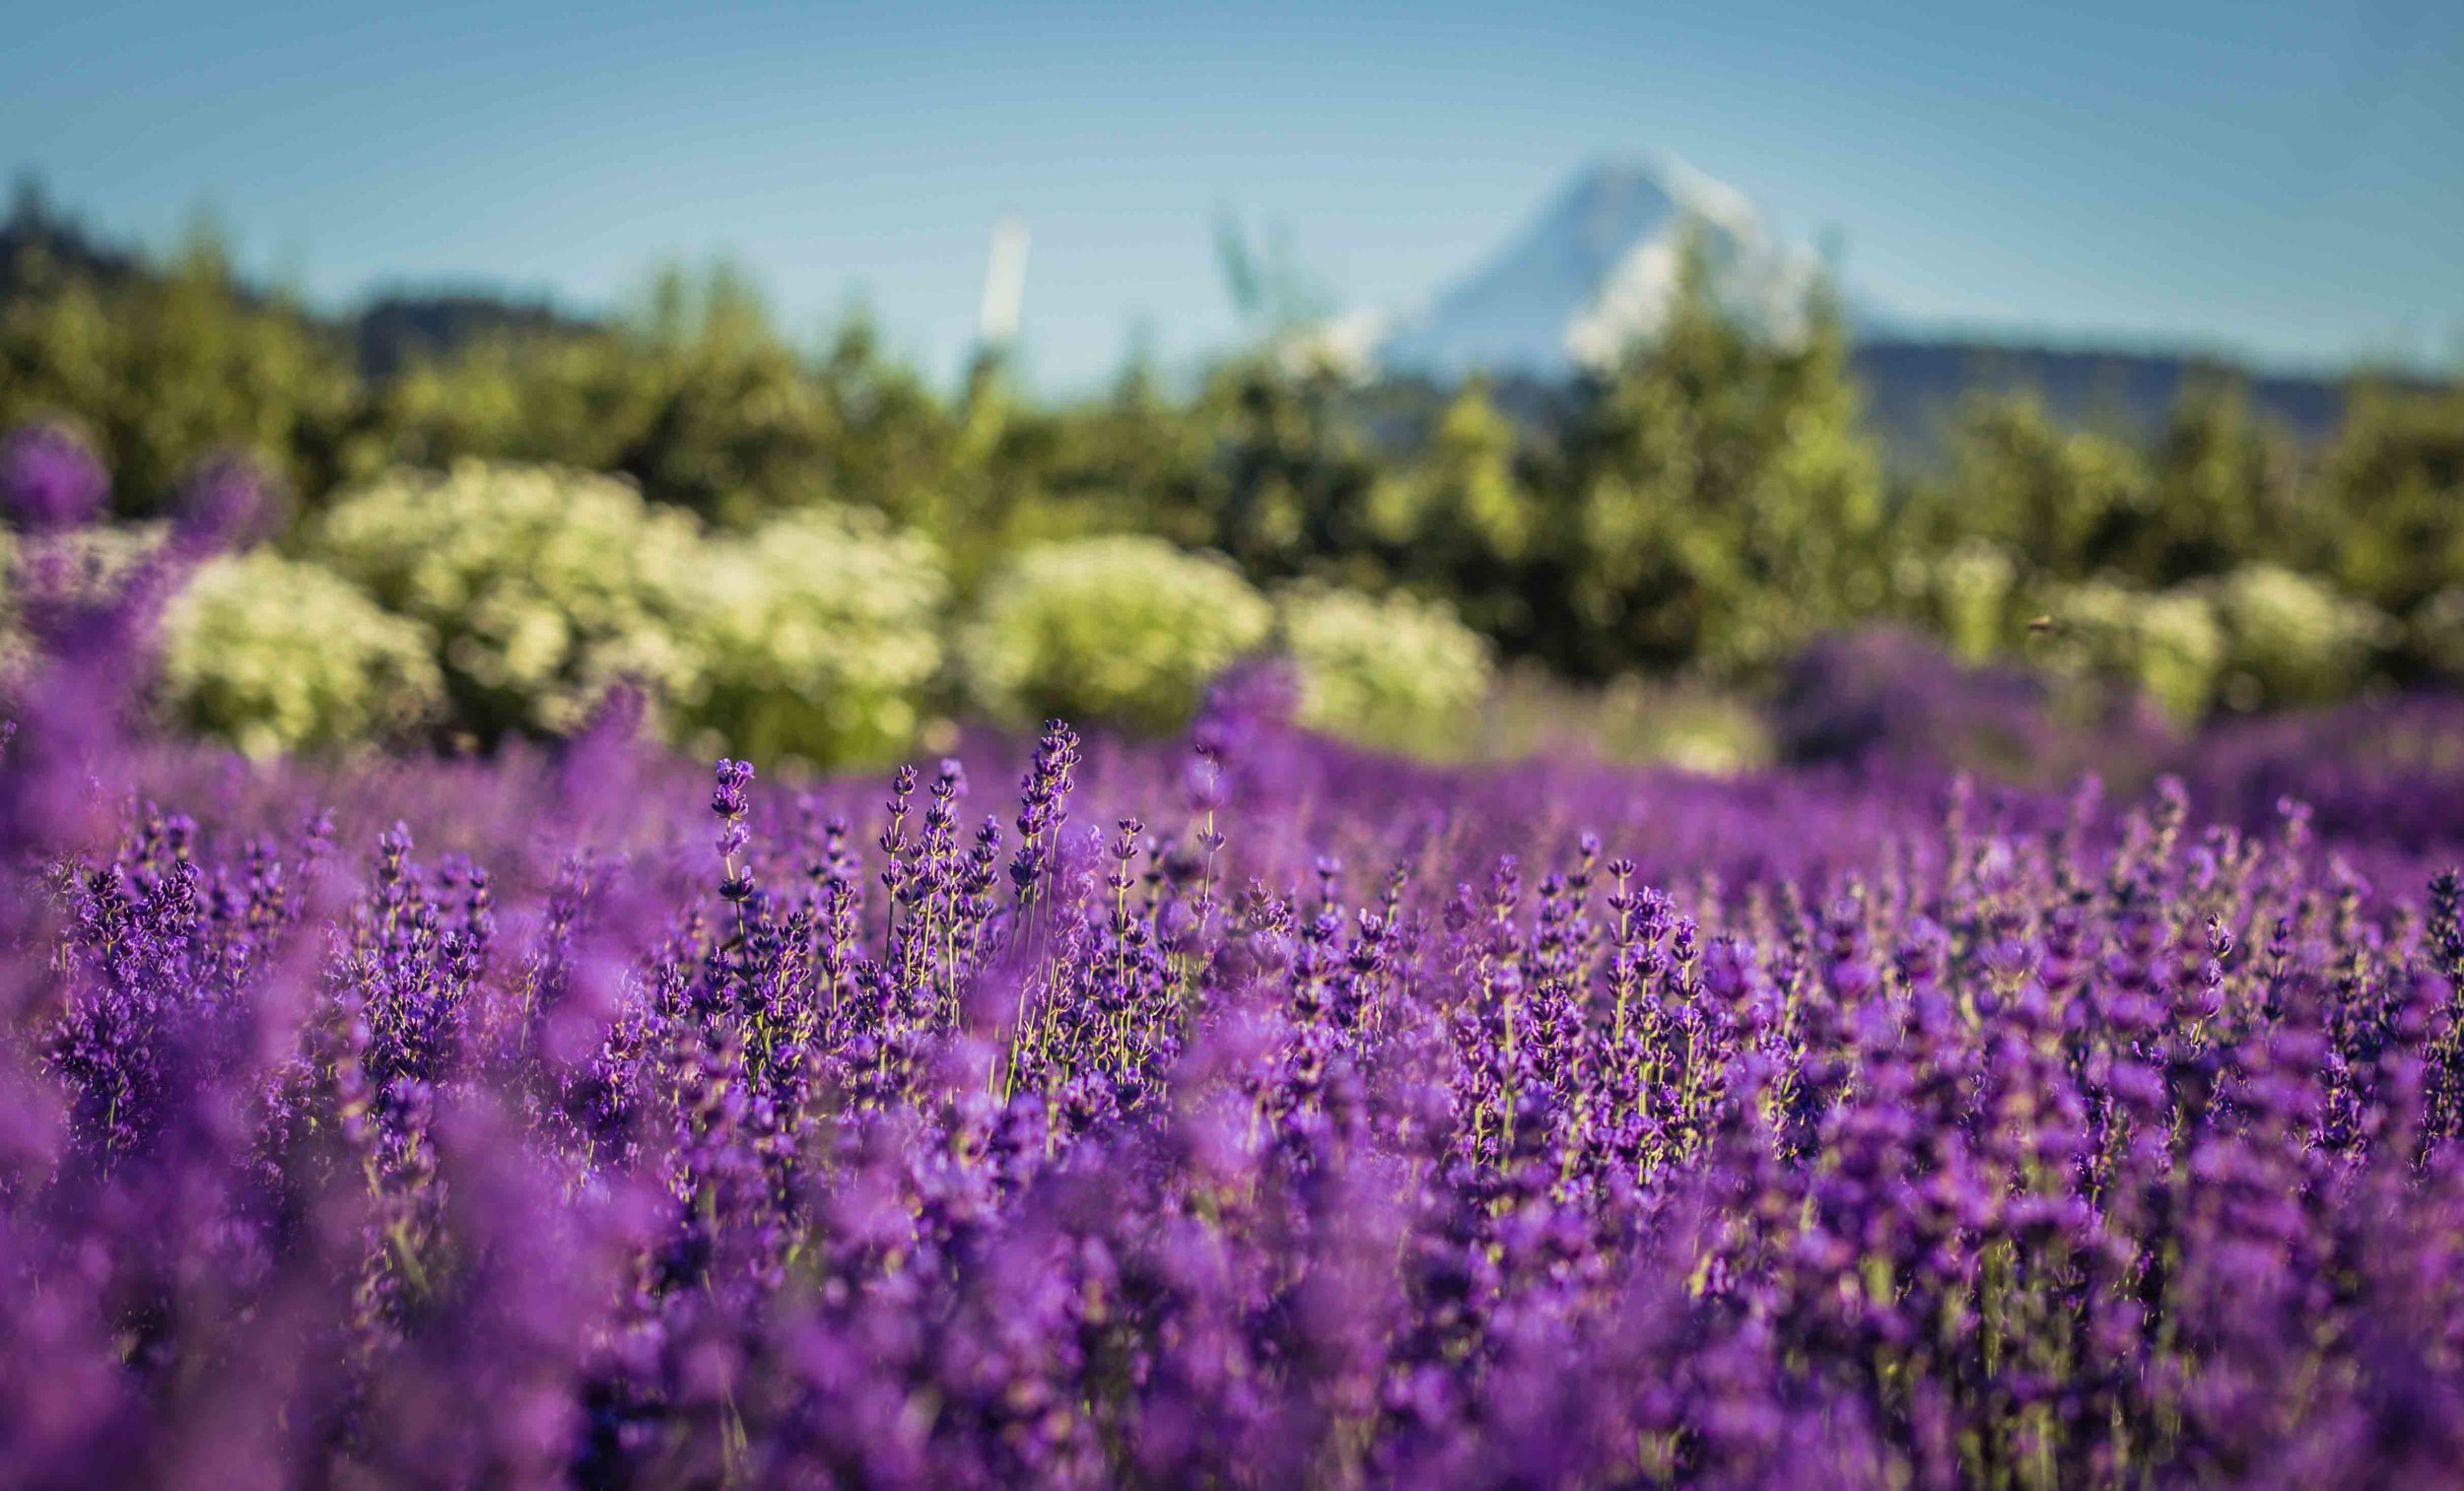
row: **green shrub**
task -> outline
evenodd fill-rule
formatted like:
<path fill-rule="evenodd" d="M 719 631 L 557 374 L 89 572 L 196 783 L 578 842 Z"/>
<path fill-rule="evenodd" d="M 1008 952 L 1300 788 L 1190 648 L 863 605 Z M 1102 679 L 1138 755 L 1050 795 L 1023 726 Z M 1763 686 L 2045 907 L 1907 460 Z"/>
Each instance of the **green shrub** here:
<path fill-rule="evenodd" d="M 2341 594 L 2323 581 L 2267 563 L 2241 567 L 2221 577 L 2148 591 L 2101 578 L 2055 591 L 2050 609 L 2059 630 L 2049 655 L 2059 670 L 2123 679 L 2139 688 L 2179 718 L 2193 719 L 2219 704 L 2241 710 L 2321 704 L 2351 695 L 2359 679 L 2368 676 L 2375 648 L 2397 638 L 2396 625 L 2373 607 Z"/>
<path fill-rule="evenodd" d="M 1398 592 L 1381 597 L 1320 584 L 1302 584 L 1286 590 L 1279 598 L 1277 631 L 1295 665 L 1300 689 L 1298 721 L 1306 726 L 1379 747 L 1443 751 L 1452 736 L 1459 739 L 1493 679 L 1486 640 L 1464 626 L 1451 605 Z"/>
<path fill-rule="evenodd" d="M 1961 400 L 1950 434 L 1950 470 L 1918 487 L 1907 517 L 1915 519 L 1911 540 L 1938 551 L 1970 537 L 1990 540 L 2054 578 L 2080 582 L 2119 564 L 2152 504 L 2153 477 L 2142 451 L 2103 433 L 2066 427 L 2048 411 L 2038 394 L 1973 392 Z"/>
<path fill-rule="evenodd" d="M 253 758 L 390 737 L 435 717 L 445 695 L 424 626 L 385 612 L 351 583 L 319 567 L 260 552 L 207 563 L 172 601 L 165 616 L 161 695 L 168 713 L 187 728 L 227 740 Z"/>
<path fill-rule="evenodd" d="M 2341 427 L 2327 451 L 2311 506 L 2320 511 L 2329 546 L 2328 565 L 2346 590 L 2408 620 L 2441 591 L 2464 580 L 2464 380 L 2435 389 L 2405 390 L 2365 381 L 2351 392 Z"/>
<path fill-rule="evenodd" d="M 2417 607 L 2405 626 L 2405 647 L 2414 655 L 2424 660 L 2430 669 L 2451 679 L 2464 679 L 2464 580 L 2437 591 Z"/>
<path fill-rule="evenodd" d="M 2014 629 L 2019 571 L 2006 548 L 1990 540 L 1968 537 L 1928 558 L 1910 554 L 1895 569 L 1894 578 L 1902 595 L 1910 599 L 1954 656 L 1967 663 L 1984 662 L 2004 649 Z"/>
<path fill-rule="evenodd" d="M 696 687 L 694 650 L 682 636 L 706 550 L 692 516 L 647 503 L 623 481 L 558 468 L 464 461 L 442 473 L 396 471 L 344 497 L 314 529 L 310 553 L 371 592 L 384 607 L 433 628 L 457 720 L 487 738 L 510 732 L 560 733 L 578 725 L 616 681 L 635 681 L 656 701 L 689 697 Z"/>
<path fill-rule="evenodd" d="M 909 747 L 920 723 L 919 704 L 943 662 L 937 623 L 948 593 L 941 557 L 932 543 L 864 510 L 814 508 L 779 519 L 747 535 L 711 542 L 693 577 L 687 636 L 695 660 L 694 676 L 678 706 L 681 727 L 712 732 L 733 752 L 762 759 L 792 754 L 823 765 L 875 764 Z"/>
<path fill-rule="evenodd" d="M 2197 719 L 2213 700 L 2227 653 L 2227 640 L 2211 598 L 2193 588 L 2147 592 L 2101 577 L 2055 591 L 2050 613 L 2058 629 L 2048 656 L 2059 671 L 2119 680 L 2132 684 L 2179 719 Z"/>
<path fill-rule="evenodd" d="M 171 261 L 127 274 L 97 272 L 43 248 L 52 230 L 36 212 L 30 251 L 0 269 L 0 431 L 29 418 L 68 415 L 92 436 L 112 477 L 112 511 L 131 519 L 163 515 L 195 463 L 224 450 L 245 449 L 269 463 L 281 489 L 317 491 L 363 458 L 371 442 L 362 425 L 363 391 L 343 341 L 291 298 L 250 286 L 233 270 L 226 248 L 209 229 L 197 232 Z"/>
<path fill-rule="evenodd" d="M 2210 590 L 2226 643 L 2224 699 L 2238 709 L 2320 705 L 2351 694 L 2356 679 L 2365 676 L 2373 649 L 2394 636 L 2394 624 L 2374 607 L 2343 595 L 2326 582 L 2271 564 L 2240 567 L 2214 583 Z"/>
<path fill-rule="evenodd" d="M 1208 682 L 1230 662 L 1264 643 L 1272 625 L 1272 608 L 1228 562 L 1214 556 L 1189 553 L 1151 536 L 1112 535 L 1037 545 L 994 575 L 957 644 L 962 678 L 970 700 L 990 714 L 1016 724 L 1051 714 L 1155 732 L 1176 728 L 1193 714 Z"/>

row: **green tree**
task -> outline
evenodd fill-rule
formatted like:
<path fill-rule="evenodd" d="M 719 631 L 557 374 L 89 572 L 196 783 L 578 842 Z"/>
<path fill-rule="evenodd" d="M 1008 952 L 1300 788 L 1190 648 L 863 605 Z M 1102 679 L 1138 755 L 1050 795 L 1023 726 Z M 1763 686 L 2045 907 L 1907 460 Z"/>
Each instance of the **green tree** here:
<path fill-rule="evenodd" d="M 1201 414 L 1214 430 L 1212 456 L 1201 482 L 1199 501 L 1211 516 L 1210 542 L 1259 579 L 1283 579 L 1310 574 L 1372 586 L 1381 580 L 1370 509 L 1379 475 L 1379 458 L 1344 407 L 1345 378 L 1337 370 L 1269 348 L 1237 359 L 1215 373 L 1202 396 Z"/>
<path fill-rule="evenodd" d="M 2346 417 L 2325 458 L 2321 487 L 2335 520 L 2331 532 L 2334 576 L 2352 592 L 2416 626 L 2416 641 L 2408 651 L 2407 666 L 2420 671 L 2437 657 L 2436 639 L 2419 630 L 2419 618 L 2441 612 L 2443 599 L 2463 592 L 2464 582 L 2464 386 L 2423 391 L 2364 382 L 2351 392 Z"/>
<path fill-rule="evenodd" d="M 1526 584 L 1541 543 L 1544 512 L 1522 465 L 1521 441 L 1513 424 L 1493 403 L 1485 378 L 1468 380 L 1447 403 L 1415 455 L 1391 467 L 1380 478 L 1371 499 L 1370 524 L 1396 577 L 1414 586 L 1454 596 L 1465 620 L 1492 638 L 1527 641 L 1536 620 Z"/>
<path fill-rule="evenodd" d="M 319 491 L 381 455 L 347 349 L 291 302 L 250 294 L 235 280 L 225 248 L 209 229 L 200 228 L 169 270 L 107 275 L 52 259 L 36 242 L 9 270 L 14 292 L 0 307 L 0 428 L 46 415 L 65 416 L 89 432 L 112 473 L 114 509 L 123 516 L 148 517 L 166 510 L 182 478 L 202 459 L 234 448 L 248 451 L 294 490 Z"/>
<path fill-rule="evenodd" d="M 2289 436 L 2255 414 L 2240 380 L 2212 374 L 2193 379 L 2177 399 L 2155 450 L 2153 494 L 2126 542 L 2122 565 L 2147 583 L 2161 585 L 2221 575 L 2239 565 L 2265 559 L 2306 558 L 2302 505 L 2294 500 L 2294 458 Z"/>
<path fill-rule="evenodd" d="M 1550 526 L 1558 582 L 1533 586 L 1555 607 L 1535 639 L 1542 655 L 1580 676 L 1607 677 L 1638 665 L 1667 668 L 1699 662 L 1730 674 L 1752 674 L 1779 660 L 1800 639 L 1869 612 L 1883 596 L 1878 542 L 1884 518 L 1879 457 L 1862 426 L 1837 306 L 1819 289 L 1810 298 L 1802 335 L 1777 335 L 1748 325 L 1723 307 L 1696 234 L 1682 252 L 1670 307 L 1659 334 L 1631 347 L 1612 369 L 1589 381 L 1562 475 L 1568 510 Z"/>
<path fill-rule="evenodd" d="M 2153 481 L 2145 457 L 2128 443 L 2104 433 L 2065 428 L 2054 419 L 2034 391 L 1972 395 L 1962 401 L 1952 430 L 1950 474 L 1920 490 L 1902 526 L 1908 542 L 1928 553 L 1946 553 L 1965 539 L 1994 543 L 2037 574 L 2065 581 L 2087 579 L 2124 555 L 2153 502 Z"/>
<path fill-rule="evenodd" d="M 628 475 L 653 500 L 679 506 L 722 526 L 746 527 L 767 514 L 810 504 L 850 485 L 843 467 L 857 448 L 844 423 L 831 364 L 816 372 L 778 334 L 751 281 L 722 263 L 698 274 L 672 267 L 658 274 L 626 324 L 582 333 L 515 334 L 490 338 L 405 373 L 388 392 L 398 457 L 415 464 L 443 464 L 459 457 L 551 464 Z"/>

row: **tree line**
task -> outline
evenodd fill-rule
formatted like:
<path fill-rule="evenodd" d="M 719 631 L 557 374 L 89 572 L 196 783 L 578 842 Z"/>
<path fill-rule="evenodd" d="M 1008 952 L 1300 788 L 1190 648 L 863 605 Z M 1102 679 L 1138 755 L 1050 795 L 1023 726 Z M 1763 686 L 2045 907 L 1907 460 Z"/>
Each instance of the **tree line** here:
<path fill-rule="evenodd" d="M 2126 679 L 2185 717 L 2432 684 L 2464 673 L 2464 388 L 2355 381 L 2335 433 L 2309 447 L 2261 415 L 2229 374 L 2193 381 L 2154 440 L 2060 421 L 2026 391 L 1970 395 L 1951 410 L 1939 469 L 1894 476 L 1864 417 L 1837 307 L 1817 289 L 1801 334 L 1770 335 L 1726 313 L 1701 256 L 1689 257 L 1662 329 L 1566 391 L 1548 418 L 1512 417 L 1482 381 L 1416 396 L 1361 385 L 1295 336 L 1264 336 L 1186 380 L 1135 358 L 1102 394 L 1063 401 L 1027 398 L 994 358 L 946 390 L 890 355 L 860 314 L 809 347 L 785 334 L 748 280 L 730 269 L 665 271 L 625 315 L 585 322 L 541 313 L 456 331 L 381 370 L 366 370 L 348 330 L 240 277 L 210 237 L 163 262 L 61 252 L 62 235 L 19 232 L 0 304 L 0 425 L 65 419 L 102 452 L 120 518 L 155 518 L 197 463 L 240 449 L 273 475 L 295 534 L 343 494 L 394 471 L 481 459 L 615 475 L 719 533 L 743 532 L 806 508 L 868 509 L 937 545 L 960 597 L 988 586 L 1002 557 L 1035 542 L 1135 533 L 1227 557 L 1254 585 L 1325 584 L 1447 603 L 1501 653 L 1588 683 L 1643 672 L 1759 687 L 1812 637 L 1883 619 L 1925 629 L 1964 658 L 2019 657 L 2072 676 Z"/>

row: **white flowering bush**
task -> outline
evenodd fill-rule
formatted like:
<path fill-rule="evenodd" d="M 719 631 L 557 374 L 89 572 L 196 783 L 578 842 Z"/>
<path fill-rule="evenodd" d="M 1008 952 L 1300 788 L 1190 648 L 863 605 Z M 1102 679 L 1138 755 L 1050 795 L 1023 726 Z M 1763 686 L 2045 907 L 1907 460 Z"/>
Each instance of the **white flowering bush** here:
<path fill-rule="evenodd" d="M 2052 659 L 2066 670 L 2126 678 L 2180 718 L 2194 718 L 2217 705 L 2240 710 L 2320 704 L 2349 695 L 2356 680 L 2368 672 L 2374 650 L 2397 636 L 2395 624 L 2375 607 L 2343 594 L 2324 581 L 2273 565 L 2256 563 L 2208 580 L 2146 591 L 2103 579 L 2059 590 L 2050 602 L 2060 632 Z"/>
<path fill-rule="evenodd" d="M 2210 591 L 2226 644 L 2226 701 L 2241 708 L 2314 705 L 2345 697 L 2367 668 L 2374 648 L 2393 635 L 2394 623 L 2369 603 L 2350 598 L 2323 581 L 2272 564 L 2243 566 L 2214 582 Z"/>
<path fill-rule="evenodd" d="M 1117 534 L 1031 546 L 993 576 L 956 643 L 961 680 L 972 703 L 993 717 L 1017 724 L 1052 715 L 1153 731 L 1173 729 L 1190 718 L 1216 673 L 1266 641 L 1274 621 L 1273 607 L 1225 559 L 1186 552 L 1159 538 Z"/>
<path fill-rule="evenodd" d="M 1451 605 L 1399 592 L 1380 597 L 1329 585 L 1303 584 L 1284 591 L 1278 599 L 1277 629 L 1280 643 L 1293 661 L 1299 685 L 1298 722 L 1312 728 L 1379 747 L 1429 750 L 1440 748 L 1461 732 L 1493 681 L 1487 641 L 1462 624 Z"/>
<path fill-rule="evenodd" d="M 226 740 L 253 758 L 390 738 L 432 719 L 443 707 L 444 689 L 426 627 L 381 609 L 360 589 L 322 568 L 259 552 L 207 562 L 172 599 L 164 616 L 160 694 L 167 712 L 187 729 Z"/>
<path fill-rule="evenodd" d="M 2064 588 L 2053 595 L 2050 612 L 2058 628 L 2049 657 L 2061 671 L 2121 679 L 2134 685 L 2177 718 L 2194 719 L 2203 714 L 2214 697 L 2227 653 L 2227 640 L 2211 598 L 2191 588 L 2150 592 L 2100 578 Z"/>
<path fill-rule="evenodd" d="M 735 752 L 762 758 L 788 754 L 826 765 L 875 764 L 912 744 L 920 722 L 920 704 L 944 660 L 937 627 L 948 589 L 941 554 L 931 542 L 864 510 L 814 508 L 782 517 L 748 534 L 710 541 L 693 575 L 684 636 L 694 660 L 692 675 L 676 702 L 679 732 L 707 731 Z"/>
<path fill-rule="evenodd" d="M 682 635 L 696 597 L 695 571 L 706 559 L 698 525 L 688 513 L 648 504 L 624 481 L 560 468 L 464 461 L 442 473 L 396 471 L 347 496 L 323 518 L 312 538 L 311 555 L 370 592 L 387 609 L 431 627 L 457 715 L 482 733 L 560 733 L 579 725 L 615 682 L 634 681 L 657 701 L 690 697 L 695 687 L 696 651 Z"/>

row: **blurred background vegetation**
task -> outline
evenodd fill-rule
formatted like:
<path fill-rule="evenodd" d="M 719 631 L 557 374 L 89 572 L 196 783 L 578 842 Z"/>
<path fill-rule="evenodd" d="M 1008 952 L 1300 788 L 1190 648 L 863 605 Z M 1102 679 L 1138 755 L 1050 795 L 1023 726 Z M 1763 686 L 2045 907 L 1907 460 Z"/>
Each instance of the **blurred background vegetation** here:
<path fill-rule="evenodd" d="M 162 263 L 93 243 L 35 203 L 20 202 L 0 264 L 0 429 L 54 421 L 87 441 L 108 473 L 115 544 L 142 548 L 204 474 L 252 461 L 271 503 L 257 550 L 213 561 L 169 614 L 161 704 L 171 717 L 254 753 L 420 740 L 473 744 L 572 730 L 618 680 L 641 687 L 669 737 L 830 766 L 878 762 L 975 718 L 1017 724 L 1053 712 L 1129 731 L 1173 728 L 1230 661 L 1264 651 L 1291 658 L 1304 722 L 1377 746 L 1458 756 L 1569 746 L 1719 769 L 1796 748 L 1762 720 L 1802 719 L 1809 644 L 1880 622 L 1970 668 L 2019 667 L 2074 717 L 2104 717 L 2120 695 L 2148 700 L 2176 728 L 2214 716 L 2420 689 L 2464 676 L 2464 387 L 2355 378 L 2325 438 L 2303 439 L 2261 414 L 2229 369 L 2191 380 L 2156 435 L 2060 420 L 2023 387 L 1969 393 L 1912 460 L 1875 433 L 1825 292 L 1785 339 L 1731 318 L 1697 255 L 1659 333 L 1540 408 L 1487 386 L 1364 385 L 1315 349 L 1292 313 L 1264 313 L 1252 345 L 1189 381 L 1134 360 L 1100 397 L 1032 401 L 992 355 L 948 392 L 890 358 L 860 315 L 810 347 L 783 334 L 747 281 L 724 268 L 662 275 L 628 317 L 598 322 L 480 300 L 382 303 L 344 322 L 237 278 L 210 235 Z"/>

